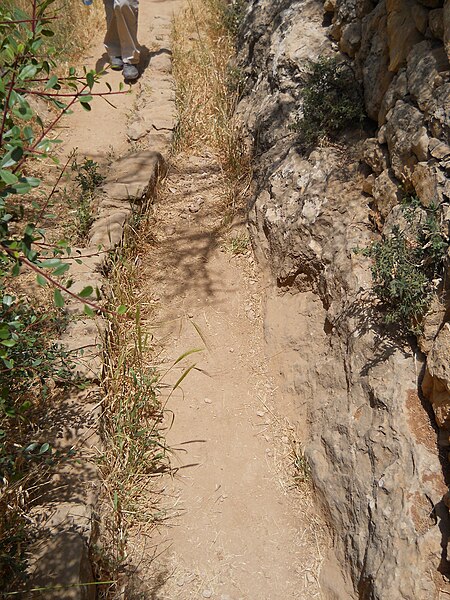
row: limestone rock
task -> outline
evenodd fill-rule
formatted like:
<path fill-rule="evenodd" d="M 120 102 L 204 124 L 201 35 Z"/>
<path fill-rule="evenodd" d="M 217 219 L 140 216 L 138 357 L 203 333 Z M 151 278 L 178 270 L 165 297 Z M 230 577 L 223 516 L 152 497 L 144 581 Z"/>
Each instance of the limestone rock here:
<path fill-rule="evenodd" d="M 423 392 L 426 398 L 430 400 L 439 426 L 450 431 L 450 363 L 449 359 L 450 353 L 450 325 L 446 322 L 438 334 L 428 355 L 426 371 L 422 385 Z"/>
<path fill-rule="evenodd" d="M 434 91 L 427 107 L 427 115 L 428 127 L 433 137 L 439 138 L 440 139 L 447 143 L 450 138 L 450 83 L 445 83 L 434 90 Z"/>
<path fill-rule="evenodd" d="M 445 49 L 447 54 L 448 59 L 450 60 L 450 0 L 445 0 L 443 10 L 443 26 L 444 34 L 443 36 Z"/>
<path fill-rule="evenodd" d="M 429 354 L 430 350 L 443 322 L 445 316 L 446 310 L 445 306 L 440 302 L 437 296 L 434 296 L 431 305 L 423 319 L 422 324 L 423 329 L 418 339 L 419 346 L 422 352 Z"/>
<path fill-rule="evenodd" d="M 44 589 L 31 597 L 41 600 L 61 600 L 62 596 L 66 600 L 96 600 L 96 585 L 82 585 L 92 583 L 94 579 L 90 563 L 87 545 L 81 536 L 75 532 L 65 531 L 57 534 L 51 539 L 46 541 L 38 556 L 35 556 L 36 568 L 32 575 L 34 586 Z M 63 593 L 60 587 L 63 586 Z"/>
<path fill-rule="evenodd" d="M 428 19 L 429 11 L 422 5 L 416 2 L 412 7 L 412 15 L 414 23 L 416 28 L 421 34 L 425 35 L 427 29 L 428 23 Z"/>
<path fill-rule="evenodd" d="M 415 134 L 413 137 L 411 146 L 413 152 L 419 161 L 426 161 L 428 157 L 429 139 L 426 128 L 422 126 Z"/>
<path fill-rule="evenodd" d="M 393 78 L 393 73 L 388 70 L 389 60 L 389 50 L 387 42 L 387 27 L 386 4 L 383 0 L 367 15 L 362 20 L 361 46 L 357 56 L 358 62 L 361 66 L 364 89 L 366 112 L 376 122 L 384 96 Z"/>
<path fill-rule="evenodd" d="M 441 6 L 442 6 L 442 0 L 418 0 L 422 5 L 428 8 L 435 8 Z"/>
<path fill-rule="evenodd" d="M 408 55 L 407 64 L 408 89 L 411 95 L 421 110 L 425 111 L 429 104 L 433 94 L 434 89 L 442 83 L 440 72 L 447 70 L 449 67 L 447 58 L 442 47 L 440 48 L 433 48 L 430 41 L 424 41 L 414 46 Z"/>
<path fill-rule="evenodd" d="M 423 37 L 414 24 L 413 13 L 422 32 L 426 13 L 412 0 L 370 3 L 359 0 L 333 0 L 333 29 L 342 49 L 354 55 L 355 72 L 363 84 L 368 115 L 383 125 L 367 144 L 365 160 L 373 170 L 373 177 L 365 179 L 347 156 L 345 175 L 337 152 L 328 146 L 303 155 L 289 134 L 292 114 L 300 99 L 301 84 L 297 74 L 308 59 L 329 55 L 330 46 L 323 36 L 322 19 L 315 3 L 305 0 L 289 3 L 268 0 L 250 0 L 239 40 L 239 64 L 248 79 L 238 110 L 254 157 L 254 189 L 249 216 L 251 238 L 258 261 L 277 289 L 268 292 L 265 326 L 266 337 L 275 345 L 273 355 L 290 357 L 279 364 L 286 390 L 296 394 L 302 417 L 309 425 L 310 440 L 306 448 L 316 491 L 335 536 L 333 554 L 322 570 L 327 582 L 325 600 L 355 598 L 378 600 L 439 600 L 437 572 L 442 560 L 442 528 L 448 527 L 448 512 L 440 509 L 445 483 L 436 449 L 436 437 L 417 394 L 417 374 L 421 369 L 421 359 L 385 335 L 370 299 L 370 261 L 353 249 L 368 246 L 373 232 L 371 205 L 388 225 L 396 219 L 404 175 L 410 180 L 417 164 L 435 169 L 439 189 L 445 158 L 438 164 L 432 153 L 446 150 L 432 139 L 446 145 L 449 92 L 433 52 L 439 43 L 423 46 L 432 57 L 411 53 L 424 73 L 437 71 L 430 98 L 411 72 L 407 75 L 407 57 Z M 357 28 L 361 25 L 361 42 L 349 43 L 349 33 Z M 432 329 L 436 324 L 429 318 L 426 343 L 436 343 Z M 439 513 L 435 520 L 429 518 L 433 505 Z M 362 193 L 363 186 L 374 197 L 373 202 Z M 424 100 L 425 112 L 415 102 Z M 411 79 L 414 98 L 407 87 Z M 335 589 L 337 580 L 345 593 Z"/>
<path fill-rule="evenodd" d="M 413 150 L 413 141 L 417 133 L 423 125 L 424 118 L 421 112 L 410 104 L 399 100 L 395 105 L 386 124 L 386 139 L 390 154 L 392 168 L 396 177 L 401 181 L 406 168 L 412 171 L 413 167 L 418 162 Z"/>
<path fill-rule="evenodd" d="M 342 52 L 346 53 L 349 57 L 354 57 L 356 53 L 360 46 L 361 38 L 361 25 L 359 21 L 356 21 L 344 27 L 340 39 L 339 46 Z"/>
<path fill-rule="evenodd" d="M 437 205 L 439 201 L 437 176 L 435 168 L 424 162 L 416 164 L 412 177 L 412 181 L 416 193 L 422 205 L 426 207 L 433 205 Z"/>
<path fill-rule="evenodd" d="M 401 69 L 391 82 L 382 100 L 378 116 L 378 121 L 379 125 L 383 125 L 386 121 L 386 115 L 394 106 L 398 100 L 402 100 L 407 96 L 408 92 L 406 71 L 405 69 Z"/>
<path fill-rule="evenodd" d="M 147 132 L 147 127 L 144 121 L 140 118 L 136 118 L 127 128 L 127 137 L 133 141 L 137 141 L 143 137 L 144 137 Z"/>
<path fill-rule="evenodd" d="M 399 203 L 401 196 L 401 191 L 399 183 L 395 178 L 391 170 L 386 169 L 376 178 L 373 185 L 372 194 L 374 198 L 374 206 L 383 219 L 385 219 L 394 206 Z"/>
<path fill-rule="evenodd" d="M 363 191 L 369 195 L 373 195 L 373 191 L 375 180 L 375 176 L 373 173 L 363 180 Z"/>
<path fill-rule="evenodd" d="M 387 169 L 389 165 L 389 159 L 386 148 L 378 143 L 377 138 L 367 138 L 364 142 L 362 148 L 362 156 L 364 161 L 372 170 L 377 176 L 383 171 Z"/>
<path fill-rule="evenodd" d="M 434 37 L 443 41 L 444 39 L 444 14 L 442 8 L 438 8 L 430 11 L 429 14 L 429 25 L 430 31 L 433 36 Z"/>
<path fill-rule="evenodd" d="M 134 201 L 140 201 L 148 195 L 152 190 L 158 177 L 164 168 L 164 162 L 162 157 L 159 153 L 148 150 L 126 156 L 114 163 L 111 169 L 111 174 L 108 178 L 103 187 L 103 191 L 111 198 L 119 200 Z"/>
<path fill-rule="evenodd" d="M 414 0 L 386 0 L 387 14 L 387 30 L 389 53 L 389 71 L 396 72 L 400 67 L 404 65 L 409 52 L 414 45 L 423 39 L 420 33 L 416 28 L 414 20 L 413 9 L 416 5 Z"/>
<path fill-rule="evenodd" d="M 435 138 L 431 138 L 429 141 L 429 147 L 430 153 L 435 159 L 441 160 L 447 158 L 450 154 L 450 146 L 447 144 Z"/>

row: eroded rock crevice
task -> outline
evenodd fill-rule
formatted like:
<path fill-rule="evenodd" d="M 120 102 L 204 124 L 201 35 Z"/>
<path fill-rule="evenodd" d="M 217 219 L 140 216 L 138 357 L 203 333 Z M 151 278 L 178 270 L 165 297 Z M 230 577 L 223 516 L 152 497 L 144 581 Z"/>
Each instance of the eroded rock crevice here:
<path fill-rule="evenodd" d="M 448 225 L 445 209 L 450 199 L 449 179 L 450 75 L 449 54 L 450 2 L 391 0 L 374 3 L 357 0 L 276 2 L 266 0 L 250 3 L 241 31 L 239 61 L 247 83 L 238 111 L 254 152 L 254 191 L 249 211 L 249 224 L 256 255 L 271 282 L 266 303 L 266 337 L 270 348 L 282 356 L 277 363 L 287 393 L 292 393 L 309 432 L 306 447 L 316 489 L 334 535 L 334 552 L 323 569 L 323 587 L 326 598 L 437 600 L 448 587 L 449 564 L 447 557 L 449 522 L 445 505 L 450 387 L 445 281 L 424 322 L 424 331 L 417 344 L 394 328 L 386 328 L 374 304 L 369 260 L 354 251 L 401 222 L 399 206 L 404 190 L 416 196 L 423 210 L 435 205 L 442 213 L 444 230 Z M 309 61 L 340 52 L 346 54 L 363 86 L 366 113 L 372 121 L 365 129 L 345 132 L 339 144 L 323 145 L 309 152 L 302 150 L 292 129 L 301 104 L 301 73 Z M 438 428 L 427 412 L 429 400 L 433 407 Z"/>

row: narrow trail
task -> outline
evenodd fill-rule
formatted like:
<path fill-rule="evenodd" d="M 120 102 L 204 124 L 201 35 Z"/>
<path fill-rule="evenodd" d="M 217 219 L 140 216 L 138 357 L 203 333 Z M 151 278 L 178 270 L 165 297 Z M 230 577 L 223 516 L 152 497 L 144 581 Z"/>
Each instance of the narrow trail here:
<path fill-rule="evenodd" d="M 172 463 L 174 474 L 165 476 L 160 507 L 166 517 L 157 529 L 135 531 L 130 541 L 130 556 L 139 566 L 139 577 L 149 594 L 135 596 L 164 600 L 207 598 L 226 600 L 309 600 L 321 597 L 318 579 L 324 542 L 308 486 L 296 486 L 293 477 L 295 429 L 284 416 L 294 414 L 294 407 L 280 394 L 265 356 L 262 311 L 263 288 L 249 248 L 239 255 L 232 251 L 232 240 L 243 240 L 247 230 L 243 222 L 224 229 L 223 178 L 215 157 L 205 149 L 202 155 L 181 155 L 174 159 L 154 206 L 152 238 L 146 241 L 139 258 L 141 283 L 135 293 L 142 306 L 142 322 L 162 351 L 162 359 L 168 366 L 183 353 L 198 347 L 203 351 L 187 356 L 172 374 L 172 385 L 187 367 L 196 363 L 175 393 L 168 398 L 167 409 L 174 419 L 167 431 L 167 446 L 173 450 Z M 67 131 L 67 151 L 78 146 L 79 152 L 104 164 L 110 152 L 118 156 L 137 148 L 149 148 L 145 138 L 131 148 L 127 138 L 127 123 L 136 116 L 136 94 L 116 97 L 116 111 L 97 98 L 90 115 L 77 108 Z M 157 98 L 160 84 L 167 87 L 167 79 L 151 62 L 160 55 L 170 55 L 170 34 L 172 14 L 182 6 L 179 0 L 141 2 L 139 34 L 148 66 L 136 87 L 141 103 Z M 98 32 L 98 38 L 87 63 L 101 65 L 102 32 Z M 112 72 L 107 79 L 116 88 L 122 75 Z M 156 118 L 165 120 L 164 106 L 157 105 Z M 148 355 L 148 364 L 154 364 L 154 355 Z"/>
<path fill-rule="evenodd" d="M 167 432 L 167 444 L 174 452 L 173 467 L 178 470 L 174 477 L 166 477 L 162 505 L 169 518 L 169 527 L 159 528 L 158 548 L 168 548 L 150 568 L 151 579 L 163 583 L 154 598 L 168 599 L 209 598 L 258 600 L 307 599 L 320 597 L 316 577 L 321 555 L 322 542 L 315 531 L 317 525 L 308 492 L 296 490 L 292 476 L 292 444 L 294 432 L 282 415 L 289 412 L 270 375 L 264 352 L 261 313 L 262 290 L 250 250 L 239 256 L 230 251 L 230 239 L 241 239 L 246 227 L 238 222 L 224 237 L 221 172 L 212 155 L 205 153 L 201 156 L 179 156 L 155 205 L 152 245 L 142 257 L 140 296 L 152 309 L 142 317 L 162 345 L 167 366 L 185 351 L 203 347 L 203 352 L 190 355 L 173 375 L 173 384 L 187 367 L 196 364 L 167 403 L 175 421 Z"/>

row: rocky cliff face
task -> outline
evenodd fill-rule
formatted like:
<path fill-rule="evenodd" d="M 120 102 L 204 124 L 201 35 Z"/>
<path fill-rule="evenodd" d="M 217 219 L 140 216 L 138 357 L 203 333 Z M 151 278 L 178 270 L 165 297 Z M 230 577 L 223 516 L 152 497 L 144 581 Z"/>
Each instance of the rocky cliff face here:
<path fill-rule="evenodd" d="M 374 305 L 369 260 L 353 252 L 402 219 L 398 205 L 403 188 L 415 195 L 423 206 L 440 205 L 442 226 L 448 228 L 445 208 L 450 200 L 448 173 L 450 166 L 450 2 L 437 0 L 390 0 L 374 3 L 369 0 L 299 0 L 251 0 L 241 31 L 239 61 L 248 82 L 238 112 L 253 148 L 255 172 L 254 195 L 248 216 L 256 256 L 274 284 L 267 298 L 266 330 L 268 342 L 276 351 L 287 391 L 296 394 L 300 417 L 307 421 L 309 434 L 306 446 L 315 484 L 334 537 L 334 552 L 323 569 L 324 596 L 334 599 L 395 600 L 436 600 L 447 590 L 449 518 L 445 505 L 448 432 L 450 425 L 450 329 L 446 323 L 445 280 L 426 319 L 418 347 L 385 327 Z M 334 54 L 339 50 L 349 56 L 363 85 L 366 110 L 373 123 L 370 135 L 360 131 L 348 132 L 338 145 L 325 145 L 303 153 L 291 128 L 301 105 L 301 72 L 307 61 Z M 441 433 L 437 429 L 426 399 L 431 401 Z"/>

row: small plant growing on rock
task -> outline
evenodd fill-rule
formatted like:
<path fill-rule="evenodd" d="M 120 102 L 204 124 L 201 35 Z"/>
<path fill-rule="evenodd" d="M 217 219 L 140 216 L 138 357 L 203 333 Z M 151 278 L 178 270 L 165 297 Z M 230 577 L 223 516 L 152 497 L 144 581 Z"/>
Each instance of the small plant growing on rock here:
<path fill-rule="evenodd" d="M 321 57 L 315 62 L 310 62 L 303 76 L 303 88 L 301 92 L 302 102 L 302 114 L 293 126 L 293 130 L 298 132 L 302 144 L 309 146 L 316 144 L 320 138 L 333 138 L 345 128 L 360 124 L 365 117 L 362 92 L 353 71 L 348 63 L 340 61 L 336 58 L 325 58 Z"/>
<path fill-rule="evenodd" d="M 394 226 L 389 234 L 362 251 L 364 255 L 371 257 L 373 261 L 372 266 L 373 289 L 385 310 L 385 322 L 398 324 L 414 334 L 420 333 L 420 322 L 427 310 L 434 292 L 442 277 L 445 256 L 449 246 L 448 238 L 441 232 L 438 216 L 438 207 L 432 206 L 425 209 L 427 218 L 423 224 L 418 224 L 415 236 L 408 236 L 398 226 Z M 403 205 L 408 219 L 412 218 L 412 212 L 417 204 L 414 200 Z"/>

